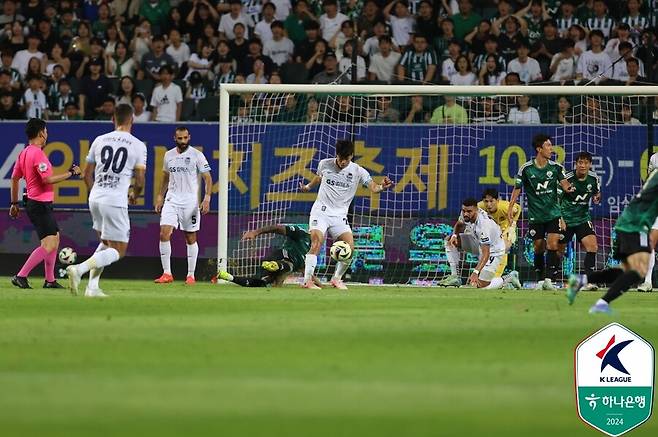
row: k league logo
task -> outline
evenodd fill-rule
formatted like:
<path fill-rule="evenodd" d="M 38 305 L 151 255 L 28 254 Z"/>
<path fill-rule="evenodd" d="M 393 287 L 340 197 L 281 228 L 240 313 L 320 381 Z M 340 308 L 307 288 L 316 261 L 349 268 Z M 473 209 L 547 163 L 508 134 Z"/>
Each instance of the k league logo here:
<path fill-rule="evenodd" d="M 639 426 L 651 416 L 654 384 L 654 350 L 651 344 L 634 332 L 618 323 L 611 323 L 582 341 L 575 349 L 575 383 L 578 414 L 583 421 L 598 430 L 610 436 L 619 436 Z"/>

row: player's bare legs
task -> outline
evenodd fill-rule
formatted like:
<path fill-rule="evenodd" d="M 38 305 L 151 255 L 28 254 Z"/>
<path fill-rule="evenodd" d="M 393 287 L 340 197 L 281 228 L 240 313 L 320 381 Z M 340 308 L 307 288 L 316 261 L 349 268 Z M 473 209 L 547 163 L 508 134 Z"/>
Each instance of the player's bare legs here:
<path fill-rule="evenodd" d="M 447 277 L 443 278 L 439 283 L 440 285 L 449 287 L 454 286 L 458 287 L 461 286 L 461 280 L 459 274 L 459 267 L 461 255 L 460 253 L 461 243 L 459 234 L 454 234 L 445 239 L 445 245 L 446 257 L 450 266 L 451 274 Z M 462 223 L 462 228 L 457 230 L 462 232 L 465 227 Z"/>
<path fill-rule="evenodd" d="M 197 242 L 197 232 L 185 232 L 185 236 L 187 252 L 187 263 L 188 267 L 186 280 L 185 283 L 187 285 L 194 285 L 196 281 L 195 280 L 195 272 L 198 255 L 199 250 Z"/>
<path fill-rule="evenodd" d="M 102 242 L 107 248 L 103 250 L 95 252 L 93 256 L 80 264 L 70 266 L 66 269 L 72 294 L 77 294 L 81 278 L 83 275 L 93 269 L 102 269 L 124 257 L 128 246 L 128 242 L 123 242 L 107 240 L 102 240 Z M 105 297 L 105 294 L 98 288 L 94 290 L 89 289 L 85 291 L 85 296 L 90 297 Z"/>
<path fill-rule="evenodd" d="M 92 268 L 89 272 L 89 280 L 86 289 L 85 294 L 92 294 L 97 291 L 103 293 L 99 286 L 100 277 L 105 267 L 100 268 Z M 105 243 L 101 238 L 100 232 L 97 232 L 100 242 L 95 251 L 94 254 L 103 251 L 109 247 Z"/>
<path fill-rule="evenodd" d="M 349 267 L 352 261 L 350 258 L 349 262 L 337 261 L 335 271 L 333 276 L 330 282 L 332 286 L 339 289 L 346 290 L 347 286 L 343 283 L 342 278 L 345 273 Z M 353 236 L 352 232 L 345 232 L 336 239 L 339 241 L 343 241 L 349 244 L 351 249 L 353 254 L 354 250 L 354 243 Z"/>
<path fill-rule="evenodd" d="M 161 262 L 163 270 L 163 274 L 155 280 L 155 283 L 170 283 L 174 281 L 171 270 L 171 245 L 170 241 L 173 230 L 173 226 L 167 225 L 161 225 L 160 228 L 159 245 Z"/>
<path fill-rule="evenodd" d="M 324 240 L 324 234 L 315 228 L 310 231 L 311 241 L 311 245 L 309 251 L 306 256 L 305 259 L 304 282 L 302 286 L 309 289 L 321 289 L 312 281 L 317 263 L 317 258 Z"/>
<path fill-rule="evenodd" d="M 652 279 L 655 262 L 655 248 L 658 241 L 658 229 L 652 229 L 649 236 L 650 242 L 650 247 L 652 250 L 648 262 L 647 273 L 646 271 L 644 282 L 638 286 L 638 291 L 651 292 L 653 288 L 653 283 Z"/>

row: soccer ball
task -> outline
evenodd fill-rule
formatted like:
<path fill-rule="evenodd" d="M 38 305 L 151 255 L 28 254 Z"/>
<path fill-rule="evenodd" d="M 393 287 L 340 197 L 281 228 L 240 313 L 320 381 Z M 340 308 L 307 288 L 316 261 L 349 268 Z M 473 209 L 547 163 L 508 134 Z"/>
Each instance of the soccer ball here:
<path fill-rule="evenodd" d="M 58 258 L 61 264 L 68 265 L 74 264 L 75 263 L 77 258 L 77 254 L 73 249 L 69 247 L 66 247 L 61 249 L 58 255 Z"/>
<path fill-rule="evenodd" d="M 337 241 L 333 243 L 330 249 L 330 254 L 333 260 L 337 261 L 342 261 L 344 262 L 350 260 L 352 256 L 352 250 L 349 244 L 343 241 Z"/>

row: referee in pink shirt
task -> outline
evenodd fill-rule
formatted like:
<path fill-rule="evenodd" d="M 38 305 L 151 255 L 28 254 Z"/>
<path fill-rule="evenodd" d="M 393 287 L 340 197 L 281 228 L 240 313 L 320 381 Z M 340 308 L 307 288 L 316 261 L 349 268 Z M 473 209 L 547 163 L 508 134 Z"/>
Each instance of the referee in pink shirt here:
<path fill-rule="evenodd" d="M 11 280 L 12 284 L 23 289 L 30 288 L 27 278 L 32 270 L 43 261 L 45 265 L 45 280 L 43 288 L 65 288 L 55 281 L 54 269 L 59 243 L 59 230 L 53 214 L 53 203 L 54 197 L 53 184 L 66 180 L 81 173 L 80 168 L 74 164 L 68 172 L 53 176 L 52 166 L 43 150 L 47 140 L 47 130 L 45 121 L 33 118 L 26 123 L 26 133 L 28 140 L 28 145 L 20 154 L 13 169 L 11 185 L 11 200 L 10 215 L 13 219 L 19 216 L 19 182 L 21 178 L 25 179 L 27 187 L 27 198 L 25 202 L 25 207 L 27 214 L 37 233 L 41 243 L 30 255 L 20 271 Z"/>

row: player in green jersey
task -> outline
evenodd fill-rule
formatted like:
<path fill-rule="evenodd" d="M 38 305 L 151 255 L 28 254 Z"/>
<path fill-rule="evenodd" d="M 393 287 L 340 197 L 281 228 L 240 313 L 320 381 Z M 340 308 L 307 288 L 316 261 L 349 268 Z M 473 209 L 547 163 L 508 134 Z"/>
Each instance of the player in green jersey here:
<path fill-rule="evenodd" d="M 527 162 L 521 166 L 516 177 L 515 186 L 510 199 L 510 207 L 508 211 L 508 220 L 512 224 L 514 207 L 522 189 L 525 191 L 528 205 L 527 215 L 529 223 L 529 234 L 534 244 L 534 265 L 537 276 L 538 286 L 546 290 L 556 290 L 551 281 L 557 276 L 559 261 L 558 253 L 560 236 L 559 221 L 561 214 L 560 206 L 558 200 L 558 185 L 565 193 L 571 193 L 573 188 L 566 178 L 563 165 L 551 160 L 553 153 L 553 147 L 550 137 L 544 134 L 536 134 L 533 139 L 533 144 L 536 154 L 535 158 Z M 548 274 L 545 271 L 545 265 L 544 254 L 547 249 Z"/>
<path fill-rule="evenodd" d="M 273 250 L 263 258 L 259 272 L 255 276 L 249 277 L 234 276 L 224 271 L 218 272 L 218 278 L 247 287 L 264 287 L 270 285 L 280 286 L 293 271 L 304 270 L 305 256 L 311 245 L 310 233 L 298 226 L 286 225 L 273 225 L 246 232 L 242 237 L 243 241 L 254 239 L 263 234 L 278 234 L 285 237 L 282 246 Z"/>
<path fill-rule="evenodd" d="M 562 215 L 560 225 L 563 237 L 560 241 L 560 253 L 564 253 L 566 246 L 575 234 L 578 241 L 586 252 L 584 262 L 584 273 L 590 273 L 594 270 L 598 248 L 596 236 L 592 223 L 590 212 L 590 201 L 596 204 L 600 203 L 601 196 L 599 179 L 595 172 L 591 171 L 592 155 L 587 152 L 581 152 L 576 156 L 575 170 L 566 174 L 567 180 L 574 188 L 574 192 L 566 193 L 558 188 Z M 596 289 L 595 284 L 587 284 L 587 289 L 592 290 Z"/>
<path fill-rule="evenodd" d="M 614 255 L 621 263 L 621 268 L 611 268 L 600 271 L 595 271 L 586 275 L 572 275 L 569 279 L 567 291 L 567 297 L 570 304 L 574 301 L 577 293 L 587 282 L 611 284 L 607 293 L 590 308 L 590 313 L 611 313 L 609 304 L 643 279 L 647 272 L 651 250 L 649 242 L 649 233 L 658 215 L 658 171 L 654 171 L 650 175 L 639 193 L 633 197 L 615 224 L 616 237 L 614 247 Z"/>

